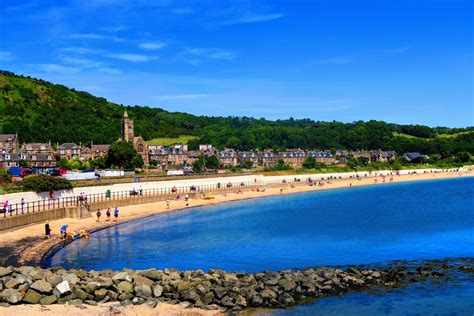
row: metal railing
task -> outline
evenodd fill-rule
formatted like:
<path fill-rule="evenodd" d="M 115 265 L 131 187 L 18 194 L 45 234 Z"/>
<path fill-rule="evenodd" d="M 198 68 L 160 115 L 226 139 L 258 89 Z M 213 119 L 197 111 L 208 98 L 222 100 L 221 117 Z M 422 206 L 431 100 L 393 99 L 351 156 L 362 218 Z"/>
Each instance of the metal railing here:
<path fill-rule="evenodd" d="M 200 193 L 224 191 L 247 188 L 264 187 L 293 184 L 304 184 L 309 182 L 309 179 L 299 180 L 293 179 L 262 181 L 231 182 L 210 184 L 160 188 L 151 188 L 134 190 L 118 191 L 113 192 L 108 190 L 102 193 L 97 193 L 85 195 L 61 197 L 49 199 L 10 204 L 6 208 L 0 204 L 0 218 L 10 216 L 19 216 L 26 214 L 56 209 L 68 207 L 74 207 L 82 204 L 87 206 L 93 203 L 108 201 L 115 201 L 120 200 L 154 196 L 169 196 L 196 193 Z"/>

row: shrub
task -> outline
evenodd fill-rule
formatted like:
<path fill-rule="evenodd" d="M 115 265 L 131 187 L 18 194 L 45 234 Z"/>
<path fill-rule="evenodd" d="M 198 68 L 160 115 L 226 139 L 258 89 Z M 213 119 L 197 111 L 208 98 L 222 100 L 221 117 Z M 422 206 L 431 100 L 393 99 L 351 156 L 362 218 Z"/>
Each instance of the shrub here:
<path fill-rule="evenodd" d="M 19 183 L 24 189 L 33 191 L 37 193 L 42 192 L 46 192 L 62 190 L 70 190 L 73 188 L 71 183 L 66 179 L 59 177 L 55 177 L 48 175 L 34 175 L 32 176 L 25 177 L 23 181 Z"/>

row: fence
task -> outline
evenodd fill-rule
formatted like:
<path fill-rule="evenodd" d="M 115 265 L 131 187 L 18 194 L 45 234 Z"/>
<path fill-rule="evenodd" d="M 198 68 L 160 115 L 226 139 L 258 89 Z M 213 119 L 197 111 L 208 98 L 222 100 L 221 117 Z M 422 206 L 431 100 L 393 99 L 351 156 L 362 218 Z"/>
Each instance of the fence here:
<path fill-rule="evenodd" d="M 309 183 L 310 178 L 302 180 L 295 178 L 293 179 L 280 180 L 260 181 L 233 182 L 210 184 L 204 185 L 172 187 L 166 188 L 160 188 L 120 191 L 113 192 L 109 191 L 102 193 L 91 194 L 82 196 L 74 196 L 62 197 L 51 199 L 47 199 L 11 204 L 4 206 L 0 210 L 4 218 L 8 216 L 20 216 L 26 214 L 68 207 L 79 206 L 81 203 L 86 205 L 99 202 L 121 200 L 144 196 L 151 196 L 180 195 L 190 193 L 200 193 L 224 191 L 233 189 L 237 189 L 268 186 L 275 186 L 287 184 L 298 184 Z"/>

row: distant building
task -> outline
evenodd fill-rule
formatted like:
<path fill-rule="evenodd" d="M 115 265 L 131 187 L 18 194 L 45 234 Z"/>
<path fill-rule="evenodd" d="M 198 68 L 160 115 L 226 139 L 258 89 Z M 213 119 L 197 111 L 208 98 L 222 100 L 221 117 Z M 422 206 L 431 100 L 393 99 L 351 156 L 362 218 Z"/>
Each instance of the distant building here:
<path fill-rule="evenodd" d="M 12 167 L 16 167 L 20 166 L 20 162 L 25 161 L 28 167 L 52 167 L 56 166 L 56 159 L 52 153 L 34 153 L 30 154 L 22 153 L 4 153 L 0 159 L 0 164 L 3 169 L 8 169 Z"/>
<path fill-rule="evenodd" d="M 387 162 L 392 160 L 396 158 L 396 152 L 394 151 L 383 151 L 380 149 L 376 150 L 371 150 L 370 153 L 370 162 Z"/>
<path fill-rule="evenodd" d="M 248 161 L 250 161 L 252 167 L 256 167 L 258 164 L 258 157 L 256 153 L 252 151 L 241 151 L 243 152 L 238 152 L 237 158 L 238 156 L 238 164 L 242 166 Z"/>
<path fill-rule="evenodd" d="M 91 147 L 91 153 L 92 159 L 95 159 L 101 157 L 105 157 L 107 154 L 110 147 L 110 145 L 106 144 L 100 144 L 94 145 L 94 143 Z"/>
<path fill-rule="evenodd" d="M 218 152 L 217 155 L 219 159 L 221 166 L 225 168 L 229 168 L 237 165 L 238 161 L 237 160 L 237 156 L 236 152 L 232 149 L 226 149 Z"/>
<path fill-rule="evenodd" d="M 53 154 L 53 149 L 51 144 L 50 142 L 48 143 L 26 143 L 22 146 L 20 151 L 27 154 L 40 154 L 38 153 L 45 154 Z"/>
<path fill-rule="evenodd" d="M 77 158 L 77 159 L 81 158 L 81 147 L 74 143 L 64 143 L 59 146 L 58 147 L 58 155 L 60 159 L 64 159 L 69 160 Z"/>
<path fill-rule="evenodd" d="M 285 151 L 280 153 L 280 159 L 282 159 L 286 165 L 287 165 L 293 168 L 301 168 L 306 158 L 306 152 L 300 149 L 290 149 L 292 150 Z"/>
<path fill-rule="evenodd" d="M 308 156 L 315 158 L 316 161 L 319 162 L 326 164 L 329 164 L 337 162 L 335 158 L 330 151 L 309 151 L 308 154 Z"/>
<path fill-rule="evenodd" d="M 206 151 L 211 150 L 213 149 L 213 145 L 211 144 L 200 144 L 199 147 L 199 151 L 203 151 L 202 152 Z"/>
<path fill-rule="evenodd" d="M 404 157 L 407 161 L 414 163 L 421 163 L 425 160 L 429 158 L 427 155 L 420 154 L 419 152 L 409 152 L 405 154 Z"/>
<path fill-rule="evenodd" d="M 269 168 L 274 166 L 277 165 L 279 159 L 280 159 L 278 154 L 269 149 L 267 149 L 258 153 L 258 157 L 259 161 L 264 167 Z"/>
<path fill-rule="evenodd" d="M 19 142 L 18 135 L 16 134 L 0 134 L 0 152 L 3 153 L 9 153 L 18 152 L 20 148 L 19 147 Z"/>
<path fill-rule="evenodd" d="M 138 154 L 140 154 L 145 164 L 149 164 L 149 158 L 147 145 L 144 140 L 141 136 L 135 136 L 134 131 L 134 121 L 129 118 L 127 111 L 125 111 L 123 116 L 122 125 L 122 141 L 131 142 Z"/>

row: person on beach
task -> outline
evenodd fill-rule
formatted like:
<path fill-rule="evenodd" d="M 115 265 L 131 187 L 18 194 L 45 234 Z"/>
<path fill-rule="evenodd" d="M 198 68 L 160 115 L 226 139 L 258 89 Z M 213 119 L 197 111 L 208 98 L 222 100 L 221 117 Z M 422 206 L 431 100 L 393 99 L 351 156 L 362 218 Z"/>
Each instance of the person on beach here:
<path fill-rule="evenodd" d="M 45 225 L 45 234 L 49 240 L 50 237 L 51 239 L 51 230 L 50 225 L 48 220 Z"/>
<path fill-rule="evenodd" d="M 117 222 L 118 221 L 119 211 L 117 207 L 115 207 L 114 214 L 114 222 Z"/>
<path fill-rule="evenodd" d="M 65 224 L 61 226 L 60 231 L 61 234 L 61 238 L 65 239 L 67 236 L 67 230 L 68 226 L 69 225 Z"/>
<path fill-rule="evenodd" d="M 167 209 L 171 208 L 170 207 L 170 200 L 168 199 L 167 198 L 166 203 Z"/>
<path fill-rule="evenodd" d="M 99 222 L 100 221 L 101 213 L 100 209 L 98 209 L 96 214 L 97 218 L 97 222 Z"/>
<path fill-rule="evenodd" d="M 188 202 L 189 198 L 188 194 L 186 193 L 185 197 L 185 201 Z"/>
<path fill-rule="evenodd" d="M 23 215 L 24 212 L 25 200 L 22 196 L 21 201 L 21 209 Z"/>
<path fill-rule="evenodd" d="M 110 221 L 111 212 L 109 207 L 108 209 L 107 207 L 106 214 L 107 218 L 106 221 Z"/>

